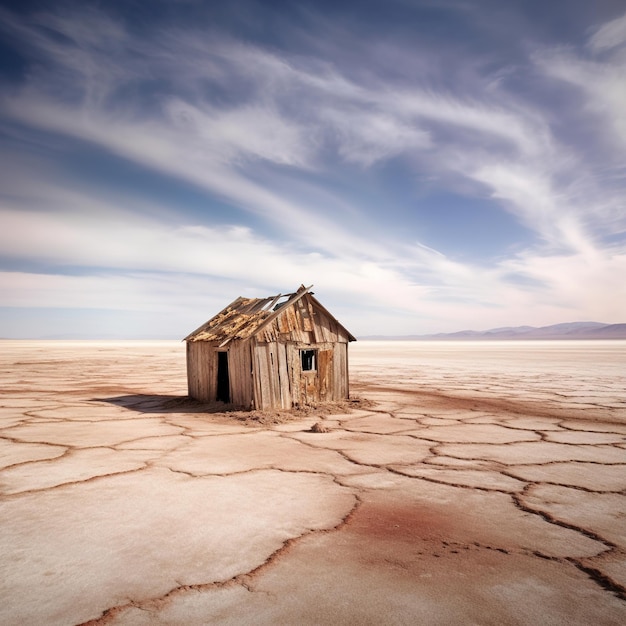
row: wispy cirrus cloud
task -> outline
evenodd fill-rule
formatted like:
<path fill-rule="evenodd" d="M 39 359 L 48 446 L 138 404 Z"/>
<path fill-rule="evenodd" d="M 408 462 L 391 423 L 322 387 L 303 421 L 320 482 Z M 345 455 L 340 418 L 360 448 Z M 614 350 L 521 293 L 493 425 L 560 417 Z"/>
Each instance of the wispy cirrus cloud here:
<path fill-rule="evenodd" d="M 588 41 L 588 47 L 594 52 L 602 52 L 624 46 L 626 43 L 626 14 L 625 14 L 597 27 Z"/>
<path fill-rule="evenodd" d="M 542 50 L 535 55 L 535 60 L 544 72 L 549 76 L 577 88 L 584 99 L 582 109 L 594 114 L 597 129 L 601 131 L 606 139 L 618 141 L 617 151 L 623 155 L 623 151 L 626 146 L 626 113 L 624 105 L 626 101 L 626 14 L 596 28 L 586 42 L 586 46 L 578 49 L 571 46 Z"/>
<path fill-rule="evenodd" d="M 358 312 L 363 332 L 376 332 L 372 325 L 390 302 L 403 332 L 416 332 L 410 321 L 419 318 L 423 330 L 458 329 L 461 320 L 453 302 L 462 302 L 468 326 L 532 322 L 529 315 L 546 323 L 584 317 L 620 316 L 612 302 L 626 294 L 616 275 L 623 270 L 626 214 L 622 200 L 625 184 L 614 153 L 604 152 L 600 140 L 591 159 L 560 125 L 546 101 L 521 85 L 539 75 L 555 89 L 567 82 L 584 95 L 572 118 L 590 120 L 618 138 L 626 127 L 623 109 L 624 93 L 623 16 L 596 28 L 578 47 L 536 45 L 514 71 L 506 66 L 481 70 L 477 59 L 467 58 L 467 77 L 457 87 L 390 76 L 311 54 L 243 40 L 214 26 L 154 24 L 139 29 L 103 10 L 87 7 L 19 17 L 4 11 L 2 18 L 32 70 L 19 83 L 12 83 L 0 100 L 0 127 L 13 141 L 37 147 L 30 168 L 37 185 L 25 185 L 25 166 L 11 157 L 14 146 L 0 147 L 0 156 L 13 161 L 0 209 L 7 230 L 0 234 L 0 247 L 14 265 L 28 262 L 47 266 L 28 277 L 22 270 L 4 272 L 0 285 L 14 307 L 20 302 L 60 302 L 50 294 L 76 289 L 86 307 L 98 302 L 103 270 L 115 299 L 140 307 L 140 298 L 127 297 L 131 284 L 138 295 L 150 290 L 150 307 L 162 296 L 156 277 L 175 273 L 192 291 L 200 274 L 208 287 L 223 289 L 225 279 L 241 290 L 299 284 L 305 276 L 326 288 L 340 307 Z M 432 188 L 492 202 L 534 236 L 522 246 L 491 259 L 466 261 L 449 250 L 434 250 L 418 220 L 423 210 L 435 214 L 439 208 L 419 205 L 419 180 Z M 103 193 L 44 156 L 47 151 L 70 152 L 73 141 L 199 189 L 207 198 L 206 212 L 141 200 L 141 189 Z M 215 201 L 232 208 L 232 218 L 213 219 Z M 93 288 L 76 271 L 76 266 L 94 274 Z M 384 202 L 366 209 L 371 188 Z M 407 191 L 397 195 L 398 168 Z M 180 289 L 171 289 L 171 297 L 187 302 Z M 400 235 L 389 225 L 406 223 Z M 465 59 L 454 72 L 462 77 Z M 436 57 L 437 49 L 419 51 Z"/>

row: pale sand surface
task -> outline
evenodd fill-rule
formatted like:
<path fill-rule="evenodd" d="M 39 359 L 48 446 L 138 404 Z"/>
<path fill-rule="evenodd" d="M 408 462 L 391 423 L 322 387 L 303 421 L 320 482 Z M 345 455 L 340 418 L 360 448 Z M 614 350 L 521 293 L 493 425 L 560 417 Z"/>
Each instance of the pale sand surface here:
<path fill-rule="evenodd" d="M 285 422 L 282 415 L 257 420 L 211 412 L 186 399 L 184 344 L 177 342 L 67 342 L 1 341 L 0 350 L 0 625 L 111 624 L 123 625 L 292 624 L 626 624 L 626 342 L 516 342 L 504 343 L 357 342 L 350 347 L 351 393 L 365 400 L 348 413 L 315 411 Z M 310 432 L 318 422 L 329 432 Z"/>

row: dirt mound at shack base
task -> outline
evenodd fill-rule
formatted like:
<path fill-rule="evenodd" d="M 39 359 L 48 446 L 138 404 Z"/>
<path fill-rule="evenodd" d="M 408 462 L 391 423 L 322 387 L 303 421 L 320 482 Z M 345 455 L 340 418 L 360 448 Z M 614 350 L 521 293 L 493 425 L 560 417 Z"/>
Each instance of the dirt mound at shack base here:
<path fill-rule="evenodd" d="M 237 410 L 221 412 L 217 415 L 224 419 L 232 420 L 249 425 L 268 425 L 281 424 L 313 416 L 321 416 L 350 413 L 354 410 L 372 407 L 375 403 L 365 398 L 356 397 L 344 401 L 314 404 L 296 407 L 289 409 L 276 409 L 245 411 Z"/>

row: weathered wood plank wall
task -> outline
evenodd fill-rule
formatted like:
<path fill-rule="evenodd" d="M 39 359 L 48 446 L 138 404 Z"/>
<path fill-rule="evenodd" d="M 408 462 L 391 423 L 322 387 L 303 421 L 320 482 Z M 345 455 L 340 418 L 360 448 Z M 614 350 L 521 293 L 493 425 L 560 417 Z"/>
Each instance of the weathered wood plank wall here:
<path fill-rule="evenodd" d="M 210 402 L 215 401 L 217 393 L 217 357 L 214 347 L 205 342 L 187 342 L 187 363 L 188 391 L 189 395 L 203 402 Z"/>

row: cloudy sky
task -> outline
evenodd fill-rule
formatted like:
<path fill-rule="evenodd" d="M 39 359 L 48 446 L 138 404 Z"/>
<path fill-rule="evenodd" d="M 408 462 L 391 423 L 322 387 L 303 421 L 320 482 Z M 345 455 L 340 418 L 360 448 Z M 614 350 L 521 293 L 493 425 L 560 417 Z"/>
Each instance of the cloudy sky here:
<path fill-rule="evenodd" d="M 623 0 L 312 0 L 308 1 L 228 0 L 21 1 L 0 3 L 0 336 L 182 337 L 238 296 L 266 296 L 312 284 L 317 297 L 355 334 L 412 334 L 584 320 L 626 322 L 626 5 Z"/>

